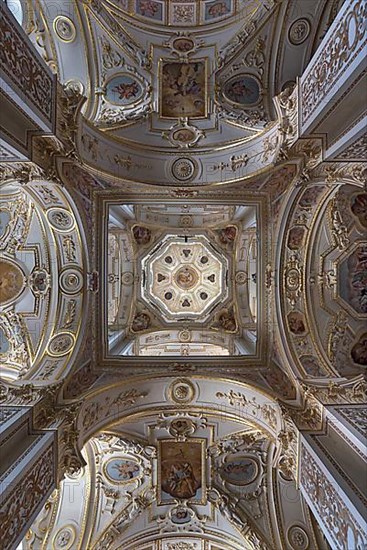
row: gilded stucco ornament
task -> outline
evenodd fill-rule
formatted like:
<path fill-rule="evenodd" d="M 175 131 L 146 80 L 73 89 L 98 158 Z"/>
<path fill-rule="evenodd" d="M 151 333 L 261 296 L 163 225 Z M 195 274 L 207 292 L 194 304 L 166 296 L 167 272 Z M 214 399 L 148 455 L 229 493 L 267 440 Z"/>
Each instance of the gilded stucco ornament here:
<path fill-rule="evenodd" d="M 104 398 L 102 402 L 96 401 L 92 401 L 91 403 L 87 403 L 81 411 L 81 417 L 80 421 L 83 429 L 86 433 L 94 426 L 102 420 L 114 414 L 118 411 L 120 412 L 134 404 L 141 399 L 145 398 L 149 393 L 145 391 L 139 391 L 134 388 L 122 391 L 118 393 L 116 397 L 112 398 L 108 396 Z"/>
<path fill-rule="evenodd" d="M 287 535 L 288 540 L 293 550 L 307 550 L 309 547 L 309 538 L 306 532 L 303 528 L 298 525 L 294 525 L 289 528 Z"/>
<path fill-rule="evenodd" d="M 74 41 L 76 34 L 76 28 L 74 22 L 70 18 L 63 15 L 60 15 L 55 18 L 53 22 L 53 27 L 56 34 L 59 39 L 63 42 L 69 43 Z"/>
<path fill-rule="evenodd" d="M 76 536 L 76 532 L 74 526 L 70 525 L 67 525 L 58 530 L 54 537 L 53 544 L 55 550 L 68 550 L 73 544 L 75 540 Z"/>
<path fill-rule="evenodd" d="M 232 406 L 247 408 L 246 409 L 250 415 L 251 413 L 255 417 L 260 413 L 263 415 L 264 421 L 268 423 L 271 428 L 276 429 L 277 425 L 277 412 L 275 408 L 271 405 L 265 403 L 263 404 L 258 403 L 254 396 L 251 400 L 243 393 L 231 390 L 227 393 L 219 392 L 215 393 L 217 398 L 226 400 Z"/>
<path fill-rule="evenodd" d="M 341 213 L 339 209 L 337 200 L 333 199 L 330 203 L 328 214 L 329 216 L 331 231 L 334 241 L 340 250 L 344 250 L 348 246 L 349 242 L 348 229 L 343 221 Z"/>
<path fill-rule="evenodd" d="M 64 209 L 58 208 L 52 208 L 47 211 L 47 216 L 48 220 L 53 227 L 57 230 L 62 232 L 65 231 L 69 231 L 74 227 L 75 221 L 70 213 Z"/>
<path fill-rule="evenodd" d="M 362 374 L 356 379 L 347 382 L 339 383 L 330 381 L 326 384 L 315 383 L 311 384 L 308 380 L 307 384 L 302 384 L 306 397 L 307 395 L 314 396 L 321 404 L 355 404 L 364 403 L 367 390 L 367 384 Z"/>
<path fill-rule="evenodd" d="M 31 288 L 33 292 L 36 296 L 42 296 L 46 295 L 50 288 L 51 281 L 51 277 L 48 271 L 44 268 L 35 268 L 30 275 L 28 279 L 28 284 Z"/>
<path fill-rule="evenodd" d="M 173 177 L 177 180 L 181 182 L 188 182 L 195 178 L 197 174 L 199 168 L 198 164 L 196 160 L 191 158 L 186 158 L 182 157 L 184 158 L 179 158 L 175 160 L 171 163 L 170 170 Z"/>
<path fill-rule="evenodd" d="M 202 130 L 192 125 L 188 124 L 187 119 L 182 119 L 176 124 L 170 128 L 170 130 L 162 132 L 162 136 L 170 142 L 173 146 L 178 147 L 182 149 L 187 149 L 196 146 L 201 139 L 205 137 L 205 132 Z"/>
<path fill-rule="evenodd" d="M 63 332 L 55 335 L 51 339 L 48 346 L 48 353 L 52 356 L 61 356 L 65 355 L 71 351 L 74 345 L 75 338 L 73 334 L 67 332 Z"/>
<path fill-rule="evenodd" d="M 67 268 L 63 270 L 60 274 L 59 279 L 59 283 L 62 290 L 66 294 L 71 294 L 69 295 L 78 294 L 82 290 L 84 282 L 83 279 L 83 275 L 78 269 L 74 268 Z"/>
<path fill-rule="evenodd" d="M 292 254 L 289 258 L 285 268 L 284 277 L 284 283 L 286 295 L 287 299 L 292 307 L 295 306 L 301 294 L 302 290 L 302 272 L 300 262 L 296 254 Z"/>
<path fill-rule="evenodd" d="M 277 436 L 281 446 L 281 450 L 278 462 L 278 467 L 286 479 L 297 479 L 298 456 L 299 432 L 287 408 L 281 405 L 283 412 L 283 428 Z"/>
<path fill-rule="evenodd" d="M 167 390 L 167 397 L 172 401 L 178 404 L 186 404 L 191 402 L 195 399 L 197 391 L 194 384 L 190 380 L 186 379 L 175 379 L 169 386 Z"/>
<path fill-rule="evenodd" d="M 327 477 L 320 467 L 319 463 L 304 445 L 301 446 L 301 457 L 300 484 L 303 490 L 307 495 L 308 499 L 312 502 L 319 517 L 335 548 L 347 548 L 346 544 L 349 540 L 355 548 L 363 548 L 367 542 L 367 537 L 365 529 L 356 519 L 343 498 L 338 486 Z"/>
<path fill-rule="evenodd" d="M 308 19 L 304 18 L 299 18 L 291 24 L 288 33 L 289 41 L 294 45 L 299 45 L 306 41 L 310 33 L 311 29 L 311 25 Z"/>

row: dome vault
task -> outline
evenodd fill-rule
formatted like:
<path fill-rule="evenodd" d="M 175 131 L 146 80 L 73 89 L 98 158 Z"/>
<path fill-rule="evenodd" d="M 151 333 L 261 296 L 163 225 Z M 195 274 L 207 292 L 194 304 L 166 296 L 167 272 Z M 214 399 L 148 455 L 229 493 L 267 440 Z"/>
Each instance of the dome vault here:
<path fill-rule="evenodd" d="M 142 296 L 147 302 L 156 305 L 165 319 L 180 321 L 189 319 L 193 321 L 203 321 L 216 307 L 221 302 L 225 302 L 228 295 L 229 262 L 225 256 L 220 254 L 204 235 L 181 236 L 167 235 L 155 249 L 142 258 L 141 263 L 143 277 Z"/>

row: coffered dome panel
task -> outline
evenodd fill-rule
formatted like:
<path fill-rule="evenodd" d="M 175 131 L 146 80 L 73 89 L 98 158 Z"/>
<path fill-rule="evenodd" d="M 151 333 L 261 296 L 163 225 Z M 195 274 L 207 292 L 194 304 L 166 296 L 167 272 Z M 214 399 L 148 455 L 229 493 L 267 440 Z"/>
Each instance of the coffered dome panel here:
<path fill-rule="evenodd" d="M 228 261 L 226 257 L 217 252 L 207 238 L 203 235 L 185 236 L 167 235 L 153 252 L 142 259 L 142 270 L 146 279 L 142 292 L 143 298 L 157 306 L 166 321 L 189 319 L 202 322 L 206 316 L 220 302 L 224 302 L 228 295 Z"/>

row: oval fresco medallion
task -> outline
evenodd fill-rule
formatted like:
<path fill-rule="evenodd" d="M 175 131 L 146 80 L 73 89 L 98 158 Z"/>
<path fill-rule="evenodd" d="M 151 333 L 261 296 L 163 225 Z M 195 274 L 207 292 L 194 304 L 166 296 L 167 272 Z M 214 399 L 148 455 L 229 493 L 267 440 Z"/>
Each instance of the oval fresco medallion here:
<path fill-rule="evenodd" d="M 233 485 L 247 485 L 253 482 L 256 478 L 258 474 L 258 465 L 254 459 L 247 457 L 238 457 L 234 458 L 231 458 L 222 465 L 219 471 L 220 475 L 224 480 Z"/>
<path fill-rule="evenodd" d="M 185 37 L 180 37 L 175 39 L 172 43 L 172 48 L 178 52 L 182 53 L 186 53 L 191 51 L 195 48 L 195 44 L 193 40 L 191 38 Z"/>
<path fill-rule="evenodd" d="M 252 106 L 257 104 L 260 99 L 260 86 L 257 80 L 253 77 L 249 75 L 239 75 L 230 79 L 224 86 L 223 91 L 223 95 L 229 102 L 244 106 Z"/>
<path fill-rule="evenodd" d="M 23 292 L 25 285 L 25 275 L 18 265 L 9 260 L 2 259 L 0 262 L 0 304 L 3 305 L 16 299 Z"/>
<path fill-rule="evenodd" d="M 3 236 L 6 232 L 11 219 L 11 216 L 9 211 L 4 209 L 5 210 L 0 210 L 0 236 Z"/>
<path fill-rule="evenodd" d="M 107 82 L 106 87 L 105 98 L 109 103 L 117 105 L 130 105 L 136 103 L 142 98 L 144 91 L 142 84 L 134 77 L 127 74 L 122 74 L 112 78 L 112 79 Z"/>
<path fill-rule="evenodd" d="M 0 330 L 0 355 L 4 355 L 8 352 L 10 348 L 10 344 L 9 340 L 4 331 L 1 327 Z"/>
<path fill-rule="evenodd" d="M 115 483 L 127 483 L 131 481 L 140 477 L 142 472 L 140 467 L 138 463 L 134 460 L 127 458 L 112 458 L 105 464 L 104 468 L 105 474 L 109 480 Z"/>
<path fill-rule="evenodd" d="M 367 365 L 367 333 L 363 333 L 356 344 L 352 347 L 351 354 L 352 358 L 355 364 L 362 365 L 364 366 Z"/>
<path fill-rule="evenodd" d="M 361 193 L 354 196 L 351 202 L 351 210 L 353 214 L 357 217 L 360 223 L 363 227 L 367 228 L 367 193 Z"/>

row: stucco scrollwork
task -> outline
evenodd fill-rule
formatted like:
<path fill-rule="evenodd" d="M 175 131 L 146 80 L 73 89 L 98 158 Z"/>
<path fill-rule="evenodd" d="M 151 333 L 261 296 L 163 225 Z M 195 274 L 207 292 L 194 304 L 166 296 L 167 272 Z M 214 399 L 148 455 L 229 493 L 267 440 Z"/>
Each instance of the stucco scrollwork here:
<path fill-rule="evenodd" d="M 316 510 L 337 549 L 343 550 L 347 550 L 352 547 L 359 548 L 363 548 L 367 542 L 367 538 L 366 533 L 353 516 L 349 510 L 335 486 L 324 474 L 315 460 L 304 446 L 301 447 L 301 472 L 300 483 Z"/>

